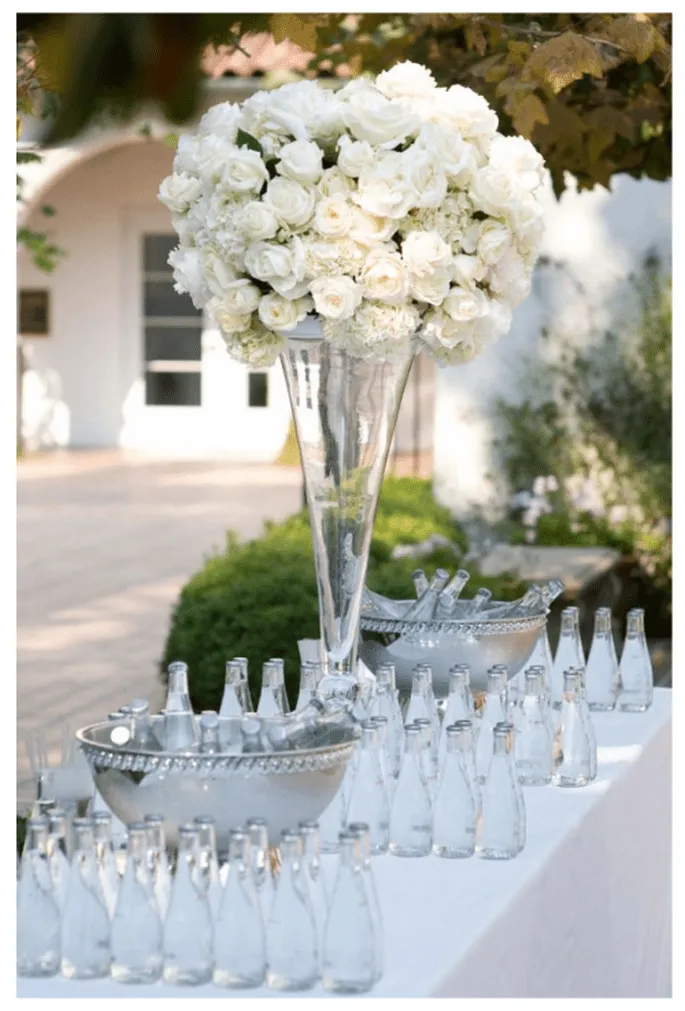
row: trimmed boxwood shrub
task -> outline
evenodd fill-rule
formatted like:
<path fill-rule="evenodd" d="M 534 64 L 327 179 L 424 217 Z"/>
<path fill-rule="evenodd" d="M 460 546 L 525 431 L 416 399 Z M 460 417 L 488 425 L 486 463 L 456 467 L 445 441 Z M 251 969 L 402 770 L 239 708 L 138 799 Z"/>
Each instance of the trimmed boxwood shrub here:
<path fill-rule="evenodd" d="M 311 537 L 306 510 L 279 524 L 266 524 L 262 537 L 243 544 L 229 531 L 225 552 L 211 557 L 183 588 L 173 613 L 160 670 L 165 682 L 167 665 L 174 659 L 188 663 L 191 700 L 195 711 L 220 708 L 226 660 L 236 655 L 248 657 L 251 692 L 256 706 L 261 682 L 261 664 L 270 657 L 279 656 L 285 660 L 286 686 L 291 705 L 295 703 L 299 679 L 298 639 L 319 638 L 318 604 Z M 375 523 L 367 576 L 368 586 L 391 597 L 410 597 L 413 593 L 410 574 L 419 564 L 431 575 L 439 565 L 453 573 L 459 567 L 467 546 L 465 535 L 446 509 L 434 502 L 429 482 L 410 478 L 388 478 L 384 483 Z M 466 596 L 472 595 L 480 585 L 489 587 L 497 599 L 512 599 L 524 591 L 513 577 L 485 578 L 473 571 Z M 420 543 L 437 533 L 450 540 L 452 547 L 441 547 L 420 560 L 390 558 L 395 545 Z"/>

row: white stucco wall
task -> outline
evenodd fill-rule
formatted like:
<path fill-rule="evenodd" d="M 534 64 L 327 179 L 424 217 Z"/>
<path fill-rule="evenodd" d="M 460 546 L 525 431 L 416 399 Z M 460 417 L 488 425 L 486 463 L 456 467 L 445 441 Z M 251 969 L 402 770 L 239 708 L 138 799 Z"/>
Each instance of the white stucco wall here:
<path fill-rule="evenodd" d="M 206 330 L 203 336 L 202 408 L 144 407 L 142 330 L 137 304 L 140 282 L 131 236 L 146 230 L 173 231 L 169 216 L 156 198 L 159 183 L 171 170 L 173 150 L 160 142 L 149 140 L 124 144 L 71 165 L 49 190 L 41 193 L 39 204 L 50 203 L 57 214 L 48 221 L 36 212 L 27 219 L 29 227 L 50 228 L 56 242 L 68 251 L 53 274 L 42 273 L 20 254 L 18 287 L 50 290 L 50 336 L 24 340 L 28 368 L 23 387 L 23 428 L 29 448 L 56 446 L 93 447 L 123 446 L 161 455 L 225 454 L 232 458 L 257 462 L 275 459 L 286 437 L 289 413 L 285 387 L 279 366 L 271 370 L 268 408 L 247 408 L 247 368 L 230 360 L 216 332 Z"/>
<path fill-rule="evenodd" d="M 620 176 L 613 179 L 611 191 L 600 186 L 578 193 L 573 180 L 558 202 L 550 191 L 546 200 L 546 231 L 542 252 L 551 259 L 566 264 L 569 272 L 538 268 L 530 297 L 517 308 L 510 333 L 468 365 L 437 370 L 434 434 L 434 482 L 437 498 L 460 516 L 476 510 L 494 516 L 499 505 L 495 486 L 490 477 L 498 468 L 493 452 L 493 406 L 497 398 L 519 403 L 526 396 L 522 384 L 524 355 L 549 353 L 540 336 L 541 327 L 550 324 L 569 341 L 585 342 L 604 327 L 616 323 L 632 296 L 627 277 L 651 250 L 667 263 L 671 255 L 671 184 Z M 582 293 L 569 281 L 568 272 L 583 286 Z"/>

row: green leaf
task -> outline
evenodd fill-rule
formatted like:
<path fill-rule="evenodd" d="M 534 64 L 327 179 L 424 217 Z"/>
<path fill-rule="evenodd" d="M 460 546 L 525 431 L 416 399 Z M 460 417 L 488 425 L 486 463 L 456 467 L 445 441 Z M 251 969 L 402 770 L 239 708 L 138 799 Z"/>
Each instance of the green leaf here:
<path fill-rule="evenodd" d="M 257 152 L 261 155 L 263 154 L 261 146 L 257 139 L 242 129 L 237 130 L 236 143 L 239 147 L 246 147 Z"/>
<path fill-rule="evenodd" d="M 41 156 L 32 152 L 24 151 L 17 151 L 17 164 L 40 163 L 42 160 Z"/>
<path fill-rule="evenodd" d="M 41 208 L 41 213 L 46 216 L 51 217 L 55 215 L 55 210 L 53 206 L 49 205 L 42 205 Z"/>

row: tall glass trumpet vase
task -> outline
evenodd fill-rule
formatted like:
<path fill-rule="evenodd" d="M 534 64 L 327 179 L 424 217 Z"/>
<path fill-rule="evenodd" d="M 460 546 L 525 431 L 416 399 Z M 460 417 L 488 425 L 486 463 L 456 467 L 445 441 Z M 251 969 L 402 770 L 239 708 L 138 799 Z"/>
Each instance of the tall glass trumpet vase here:
<path fill-rule="evenodd" d="M 354 678 L 361 601 L 378 498 L 399 409 L 415 352 L 414 344 L 382 360 L 361 357 L 324 339 L 318 320 L 309 316 L 290 335 L 281 357 L 299 445 L 312 534 L 318 589 L 322 665 L 326 675 Z"/>

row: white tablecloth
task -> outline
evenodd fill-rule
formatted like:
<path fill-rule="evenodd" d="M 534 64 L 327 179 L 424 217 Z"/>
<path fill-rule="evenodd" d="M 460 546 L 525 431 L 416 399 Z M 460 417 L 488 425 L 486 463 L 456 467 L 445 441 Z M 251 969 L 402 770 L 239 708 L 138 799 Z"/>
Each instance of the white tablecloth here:
<path fill-rule="evenodd" d="M 599 773 L 596 781 L 584 789 L 525 788 L 528 832 L 526 849 L 516 860 L 501 863 L 477 860 L 374 858 L 374 867 L 385 924 L 387 968 L 371 997 L 667 997 L 671 992 L 671 690 L 656 689 L 653 707 L 645 714 L 595 714 L 594 719 L 598 741 Z M 83 983 L 56 978 L 44 981 L 18 980 L 18 997 L 227 997 L 226 991 L 210 986 L 190 990 L 163 985 L 128 987 L 107 980 Z M 237 997 L 280 997 L 265 988 L 234 992 Z M 335 857 L 325 858 L 330 879 L 335 868 Z M 326 995 L 320 987 L 296 998 Z"/>

